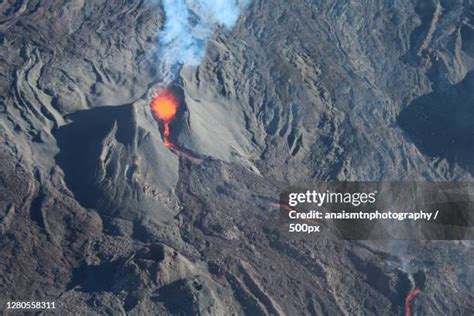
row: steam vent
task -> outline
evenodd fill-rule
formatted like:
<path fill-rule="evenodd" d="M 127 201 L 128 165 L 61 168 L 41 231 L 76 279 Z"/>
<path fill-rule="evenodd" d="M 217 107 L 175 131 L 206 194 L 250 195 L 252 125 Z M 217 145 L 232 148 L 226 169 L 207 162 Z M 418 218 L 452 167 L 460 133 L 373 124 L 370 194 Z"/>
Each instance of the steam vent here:
<path fill-rule="evenodd" d="M 17 0 L 0 2 L 0 313 L 6 315 L 318 315 L 417 316 L 474 315 L 474 0 L 358 0 L 270 0 L 152 0 L 64 1 Z"/>

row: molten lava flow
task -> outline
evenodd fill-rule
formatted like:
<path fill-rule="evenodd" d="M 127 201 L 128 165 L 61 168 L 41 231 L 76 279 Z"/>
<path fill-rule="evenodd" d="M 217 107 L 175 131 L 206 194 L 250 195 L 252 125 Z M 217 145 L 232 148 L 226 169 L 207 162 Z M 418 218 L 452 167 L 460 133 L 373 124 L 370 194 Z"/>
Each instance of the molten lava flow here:
<path fill-rule="evenodd" d="M 170 132 L 170 124 L 175 117 L 179 106 L 179 102 L 178 98 L 174 95 L 172 91 L 168 89 L 160 89 L 154 95 L 150 104 L 151 109 L 156 119 L 162 121 L 164 130 L 163 135 L 163 139 L 164 145 L 168 148 L 172 148 L 176 146 L 169 140 Z"/>
<path fill-rule="evenodd" d="M 418 295 L 419 295 L 421 291 L 417 288 L 415 288 L 409 293 L 406 299 L 406 316 L 412 316 L 412 306 L 413 302 Z"/>

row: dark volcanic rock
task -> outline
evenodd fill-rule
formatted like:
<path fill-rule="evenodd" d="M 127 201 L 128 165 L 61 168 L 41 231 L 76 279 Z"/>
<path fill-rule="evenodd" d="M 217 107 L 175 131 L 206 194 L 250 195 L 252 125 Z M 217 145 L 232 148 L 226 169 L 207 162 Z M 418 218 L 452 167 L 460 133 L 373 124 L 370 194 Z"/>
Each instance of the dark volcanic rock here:
<path fill-rule="evenodd" d="M 157 314 L 268 315 L 272 314 L 359 315 L 403 315 L 405 298 L 414 283 L 422 289 L 416 309 L 426 315 L 473 314 L 472 290 L 474 282 L 472 242 L 351 242 L 287 238 L 278 232 L 278 201 L 280 191 L 290 184 L 316 180 L 472 180 L 473 122 L 474 18 L 472 0 L 337 1 L 252 1 L 232 30 L 215 29 L 200 67 L 185 66 L 172 84 L 183 104 L 170 130 L 177 147 L 171 151 L 163 145 L 162 127 L 151 115 L 148 104 L 159 79 L 154 53 L 158 45 L 156 34 L 165 19 L 159 1 L 20 1 L 0 1 L 0 307 L 8 301 L 56 301 L 58 314 Z"/>
<path fill-rule="evenodd" d="M 403 129 L 410 135 L 415 143 L 427 155 L 433 157 L 444 158 L 452 164 L 457 163 L 472 173 L 474 166 L 472 156 L 474 149 L 474 109 L 474 73 L 470 72 L 461 82 L 445 89 L 432 92 L 415 100 L 402 112 L 398 118 L 398 122 Z"/>

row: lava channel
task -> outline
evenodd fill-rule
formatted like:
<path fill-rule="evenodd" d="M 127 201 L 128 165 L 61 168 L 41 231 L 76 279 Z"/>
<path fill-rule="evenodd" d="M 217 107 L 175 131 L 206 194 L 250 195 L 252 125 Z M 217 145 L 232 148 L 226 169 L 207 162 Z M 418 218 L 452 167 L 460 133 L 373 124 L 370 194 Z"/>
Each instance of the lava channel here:
<path fill-rule="evenodd" d="M 408 295 L 406 298 L 405 311 L 406 309 L 406 316 L 412 316 L 412 306 L 415 299 L 420 293 L 421 292 L 418 288 L 414 288 Z"/>

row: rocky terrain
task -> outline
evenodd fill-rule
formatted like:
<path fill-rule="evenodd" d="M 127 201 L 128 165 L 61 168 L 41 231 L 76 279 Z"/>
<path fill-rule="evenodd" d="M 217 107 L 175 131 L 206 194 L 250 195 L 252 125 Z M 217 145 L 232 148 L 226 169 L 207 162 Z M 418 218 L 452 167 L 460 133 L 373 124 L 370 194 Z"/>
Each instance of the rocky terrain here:
<path fill-rule="evenodd" d="M 162 85 L 154 51 L 159 47 L 156 34 L 166 18 L 158 1 L 9 0 L 0 2 L 0 294 L 0 306 L 4 309 L 7 301 L 56 301 L 56 314 L 289 315 L 404 315 L 406 295 L 416 286 L 422 290 L 412 309 L 422 315 L 470 315 L 474 313 L 474 254 L 472 241 L 321 241 L 288 239 L 278 233 L 278 194 L 290 184 L 321 180 L 375 181 L 386 180 L 472 181 L 474 166 L 471 157 L 474 150 L 474 4 L 471 0 L 251 1 L 232 30 L 217 28 L 211 37 L 204 60 L 199 66 L 184 66 L 172 84 L 182 106 L 171 128 L 171 138 L 180 150 L 171 150 L 163 145 L 162 129 L 151 113 L 148 105 L 156 87 Z"/>

